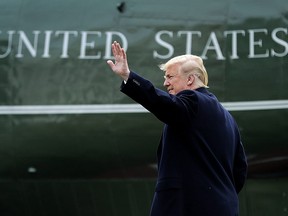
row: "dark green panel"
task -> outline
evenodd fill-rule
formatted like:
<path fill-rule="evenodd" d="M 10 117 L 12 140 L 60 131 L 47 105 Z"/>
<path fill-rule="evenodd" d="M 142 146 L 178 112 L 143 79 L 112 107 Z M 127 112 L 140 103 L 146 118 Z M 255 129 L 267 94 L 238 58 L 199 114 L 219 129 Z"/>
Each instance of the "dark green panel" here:
<path fill-rule="evenodd" d="M 134 104 L 132 100 L 119 92 L 120 79 L 114 76 L 106 64 L 110 51 L 109 45 L 114 39 L 123 43 L 120 33 L 127 39 L 127 52 L 130 68 L 149 79 L 158 87 L 163 89 L 163 74 L 157 66 L 174 56 L 188 53 L 203 55 L 209 78 L 210 91 L 216 94 L 221 102 L 288 101 L 288 60 L 288 44 L 287 31 L 288 10 L 286 0 L 262 1 L 237 0 L 155 1 L 127 0 L 119 7 L 119 1 L 113 0 L 108 1 L 92 0 L 79 1 L 37 0 L 0 0 L 0 110 L 4 106 L 65 105 Z M 156 176 L 156 149 L 161 135 L 162 123 L 149 113 L 138 113 L 70 114 L 0 115 L 0 216 L 61 216 L 65 215 L 86 216 L 140 216 L 148 215 Z M 249 180 L 240 195 L 241 216 L 278 216 L 287 215 L 288 135 L 288 108 L 262 110 L 231 111 L 238 124 L 249 161 Z M 9 46 L 9 34 L 14 31 L 9 55 L 3 57 Z M 237 32 L 237 40 L 232 38 L 231 31 Z M 156 39 L 161 32 L 162 45 Z M 89 34 L 85 45 L 84 33 Z M 187 37 L 193 31 L 193 38 Z M 82 59 L 89 56 L 96 59 Z"/>
<path fill-rule="evenodd" d="M 3 155 L 13 155 L 9 163 L 2 163 L 0 166 L 1 175 L 6 178 L 5 173 L 12 172 L 14 177 L 40 177 L 59 178 L 76 177 L 80 178 L 87 177 L 89 178 L 98 176 L 109 175 L 116 170 L 118 174 L 130 176 L 129 172 L 137 167 L 148 167 L 156 161 L 156 151 L 160 136 L 162 125 L 150 113 L 145 114 L 109 115 L 69 115 L 33 116 L 13 116 L 15 117 L 2 116 L 3 122 L 8 120 L 12 123 L 6 125 L 6 132 L 2 131 L 3 142 L 6 140 L 6 146 L 2 143 Z M 37 172 L 29 172 L 29 168 L 35 168 Z M 135 131 L 127 135 L 127 131 Z M 141 122 L 135 126 L 134 122 Z M 126 122 L 122 125 L 118 122 Z M 5 124 L 0 124 L 4 127 Z"/>
<path fill-rule="evenodd" d="M 253 215 L 270 216 L 275 215 L 280 216 L 284 216 L 288 214 L 288 199 L 287 195 L 288 189 L 287 182 L 287 178 L 283 179 L 271 179 L 263 180 L 265 179 L 255 180 L 249 180 L 245 188 L 245 199 L 242 195 L 243 201 L 243 205 L 245 205 L 247 213 L 242 215 Z"/>
<path fill-rule="evenodd" d="M 92 181 L 84 180 L 75 181 L 67 180 L 48 180 L 42 181 L 29 180 L 25 181 L 13 181 L 15 182 L 2 181 L 0 185 L 1 192 L 0 203 L 0 209 L 1 215 L 6 216 L 10 215 L 17 216 L 53 216 L 67 215 L 76 216 L 90 216 L 94 215 L 109 216 L 144 216 L 148 215 L 153 194 L 154 184 L 154 180 L 90 180 Z"/>

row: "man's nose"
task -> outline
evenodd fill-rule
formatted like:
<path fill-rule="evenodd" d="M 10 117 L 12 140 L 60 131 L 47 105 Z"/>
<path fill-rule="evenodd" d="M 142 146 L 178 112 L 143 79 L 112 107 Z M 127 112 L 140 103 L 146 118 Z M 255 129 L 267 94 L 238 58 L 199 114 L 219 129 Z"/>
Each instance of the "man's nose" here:
<path fill-rule="evenodd" d="M 166 80 L 168 79 L 165 79 L 163 84 L 164 86 L 168 86 L 169 84 L 170 83 Z"/>

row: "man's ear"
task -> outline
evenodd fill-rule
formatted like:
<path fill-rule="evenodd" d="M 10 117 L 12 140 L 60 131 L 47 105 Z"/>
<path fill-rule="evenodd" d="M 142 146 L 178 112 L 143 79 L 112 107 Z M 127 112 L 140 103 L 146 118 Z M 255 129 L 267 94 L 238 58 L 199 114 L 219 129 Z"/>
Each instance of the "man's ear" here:
<path fill-rule="evenodd" d="M 187 85 L 190 86 L 193 84 L 194 80 L 195 79 L 193 75 L 189 75 L 187 81 Z"/>

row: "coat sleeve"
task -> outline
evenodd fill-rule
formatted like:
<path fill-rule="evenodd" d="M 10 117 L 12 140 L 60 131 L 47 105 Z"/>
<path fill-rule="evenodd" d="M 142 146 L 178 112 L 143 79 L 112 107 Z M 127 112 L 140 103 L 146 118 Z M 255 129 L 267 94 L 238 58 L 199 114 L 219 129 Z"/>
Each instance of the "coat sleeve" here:
<path fill-rule="evenodd" d="M 247 168 L 248 168 L 246 155 L 245 154 L 244 148 L 241 141 L 240 142 L 237 149 L 235 157 L 233 173 L 234 176 L 235 186 L 237 193 L 239 193 L 243 187 L 246 179 L 247 177 Z"/>
<path fill-rule="evenodd" d="M 158 119 L 166 124 L 176 124 L 183 123 L 187 122 L 187 118 L 191 118 L 196 113 L 198 108 L 197 103 L 197 95 L 191 90 L 182 91 L 182 92 L 176 95 L 172 95 L 160 89 L 154 87 L 151 82 L 141 77 L 135 73 L 131 71 L 129 78 L 126 83 L 127 84 L 122 83 L 121 87 L 121 91 L 155 115 Z"/>

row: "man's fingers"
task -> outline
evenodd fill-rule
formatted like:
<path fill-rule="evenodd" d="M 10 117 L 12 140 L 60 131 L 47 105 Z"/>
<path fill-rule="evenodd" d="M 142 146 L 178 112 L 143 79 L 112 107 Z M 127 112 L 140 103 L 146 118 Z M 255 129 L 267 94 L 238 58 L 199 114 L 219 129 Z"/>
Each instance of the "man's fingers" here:
<path fill-rule="evenodd" d="M 112 52 L 114 56 L 114 58 L 117 54 L 115 42 L 112 44 Z"/>
<path fill-rule="evenodd" d="M 125 48 L 121 48 L 121 51 L 122 57 L 125 61 L 127 58 L 126 57 L 126 53 L 124 49 Z"/>
<path fill-rule="evenodd" d="M 123 49 L 119 43 L 115 41 L 114 41 L 112 45 L 112 50 L 114 57 L 119 56 L 123 57 Z"/>
<path fill-rule="evenodd" d="M 114 61 L 108 60 L 107 63 L 113 71 L 114 66 L 115 66 L 113 62 Z"/>
<path fill-rule="evenodd" d="M 118 53 L 118 56 L 121 52 L 121 47 L 119 43 L 115 41 L 114 43 L 117 55 Z"/>
<path fill-rule="evenodd" d="M 112 51 L 114 56 L 115 62 L 115 63 L 111 60 L 107 60 L 107 63 L 110 67 L 112 71 L 116 74 L 120 76 L 125 80 L 127 80 L 130 72 L 128 66 L 126 53 L 125 51 L 118 42 L 114 41 L 112 44 Z"/>

